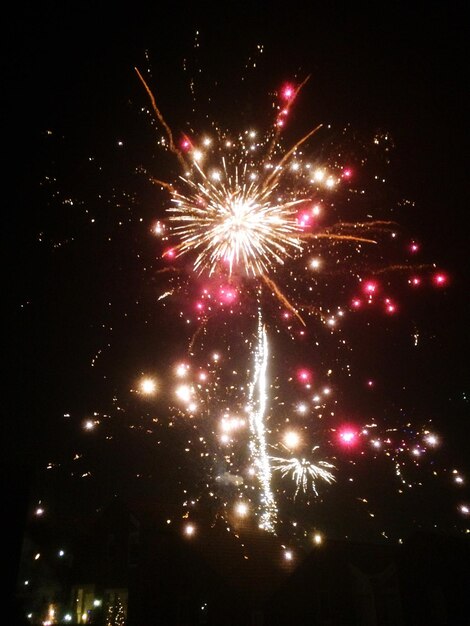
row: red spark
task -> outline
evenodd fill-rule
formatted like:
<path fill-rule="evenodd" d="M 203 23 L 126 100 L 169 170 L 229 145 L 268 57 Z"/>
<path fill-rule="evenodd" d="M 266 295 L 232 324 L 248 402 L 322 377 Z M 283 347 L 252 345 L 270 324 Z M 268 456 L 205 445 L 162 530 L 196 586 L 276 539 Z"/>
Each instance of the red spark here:
<path fill-rule="evenodd" d="M 297 377 L 300 383 L 309 383 L 311 379 L 312 375 L 310 371 L 307 369 L 299 369 L 297 373 Z"/>
<path fill-rule="evenodd" d="M 421 283 L 421 278 L 418 276 L 414 276 L 410 278 L 408 282 L 413 286 L 416 287 L 420 285 Z"/>
<path fill-rule="evenodd" d="M 189 151 L 192 147 L 192 144 L 188 137 L 185 134 L 182 139 L 180 144 L 182 149 L 185 151 Z"/>
<path fill-rule="evenodd" d="M 378 284 L 376 281 L 370 280 L 364 283 L 363 287 L 363 291 L 366 293 L 370 296 L 374 295 L 377 292 L 378 288 Z"/>
<path fill-rule="evenodd" d="M 448 280 L 448 279 L 447 275 L 441 272 L 436 272 L 433 277 L 433 281 L 434 285 L 439 286 L 443 286 L 447 284 Z"/>
<path fill-rule="evenodd" d="M 393 314 L 397 311 L 397 307 L 395 303 L 394 303 L 388 298 L 386 298 L 385 301 L 385 309 L 388 314 Z"/>
<path fill-rule="evenodd" d="M 344 425 L 339 429 L 338 434 L 339 441 L 341 445 L 347 447 L 351 447 L 356 445 L 358 441 L 358 434 L 357 430 L 353 427 L 348 425 Z"/>
<path fill-rule="evenodd" d="M 294 87 L 290 84 L 285 84 L 282 89 L 281 92 L 281 97 L 282 99 L 287 101 L 291 101 L 295 95 L 295 91 Z"/>
<path fill-rule="evenodd" d="M 300 213 L 297 217 L 297 221 L 298 225 L 302 228 L 304 228 L 308 227 L 311 223 L 312 218 L 312 214 L 304 211 Z"/>
<path fill-rule="evenodd" d="M 175 252 L 174 248 L 169 248 L 164 251 L 162 256 L 165 258 L 167 258 L 171 259 L 175 258 Z"/>
<path fill-rule="evenodd" d="M 231 304 L 235 302 L 237 298 L 237 293 L 235 289 L 228 287 L 221 287 L 219 291 L 219 298 L 221 304 Z"/>

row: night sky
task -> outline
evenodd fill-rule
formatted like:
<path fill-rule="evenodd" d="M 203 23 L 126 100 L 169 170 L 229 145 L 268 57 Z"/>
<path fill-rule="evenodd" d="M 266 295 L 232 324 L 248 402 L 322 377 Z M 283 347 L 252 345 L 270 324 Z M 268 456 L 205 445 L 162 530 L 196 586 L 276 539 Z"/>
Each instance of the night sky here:
<path fill-rule="evenodd" d="M 5 305 L 10 317 L 3 329 L 7 337 L 8 403 L 4 408 L 4 478 L 14 512 L 13 532 L 24 527 L 27 506 L 48 495 L 59 513 L 74 501 L 93 508 L 115 491 L 167 499 L 172 484 L 149 478 L 145 487 L 129 478 L 136 469 L 163 476 L 178 454 L 180 433 L 170 432 L 156 455 L 155 441 L 141 433 L 147 414 L 164 415 L 164 400 L 155 408 L 142 407 L 130 393 L 142 371 L 162 370 L 183 354 L 186 339 L 171 311 L 155 307 L 159 244 L 148 232 L 162 212 L 166 196 L 148 182 L 139 165 L 157 177 L 174 179 L 178 169 L 155 147 L 155 124 L 140 110 L 150 104 L 133 68 L 151 69 L 151 86 L 172 128 L 187 131 L 186 120 L 204 129 L 206 110 L 228 127 L 266 124 L 273 93 L 287 81 L 311 75 L 288 126 L 294 138 L 321 121 L 339 129 L 348 124 L 361 139 L 388 132 L 394 143 L 385 189 L 375 197 L 421 245 L 424 262 L 435 262 L 450 278 L 446 288 L 402 295 L 399 321 L 368 318 L 351 324 L 356 361 L 381 381 L 375 397 L 356 392 L 351 382 L 341 390 L 350 411 L 391 414 L 405 407 L 411 423 L 430 420 L 443 442 L 434 454 L 440 467 L 457 468 L 470 480 L 469 358 L 467 127 L 463 14 L 454 6 L 428 2 L 424 11 L 390 3 L 361 11 L 355 5 L 331 11 L 313 3 L 206 3 L 201 11 L 189 3 L 163 3 L 159 9 L 132 5 L 106 9 L 74 3 L 25 3 L 4 21 L 4 95 L 7 174 L 4 178 L 4 241 L 8 266 Z M 463 527 L 457 504 L 469 501 L 466 491 L 440 482 L 423 487 L 418 506 L 442 509 L 442 529 Z M 82 422 L 95 411 L 107 416 L 106 429 L 114 438 L 108 447 L 101 436 L 84 437 Z M 383 497 L 380 474 L 370 478 L 382 515 L 396 523 L 401 514 Z M 71 477 L 71 458 L 77 451 L 85 456 L 79 471 L 94 470 L 92 488 Z M 265 47 L 256 72 L 244 70 L 258 43 Z M 61 465 L 52 479 L 42 477 L 49 461 Z M 198 110 L 193 114 L 189 81 L 195 79 Z M 414 330 L 420 332 L 419 350 L 410 350 Z M 195 464 L 189 464 L 196 484 L 203 481 Z M 136 424 L 136 434 L 126 435 L 130 422 Z M 117 406 L 124 407 L 122 424 Z"/>

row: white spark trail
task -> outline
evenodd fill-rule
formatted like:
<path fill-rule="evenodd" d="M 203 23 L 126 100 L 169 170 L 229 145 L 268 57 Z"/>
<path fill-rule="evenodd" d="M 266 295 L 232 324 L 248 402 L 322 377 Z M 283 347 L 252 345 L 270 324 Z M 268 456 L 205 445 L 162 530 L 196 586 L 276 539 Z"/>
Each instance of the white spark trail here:
<path fill-rule="evenodd" d="M 267 377 L 268 343 L 266 330 L 262 322 L 261 312 L 260 310 L 258 322 L 258 339 L 254 357 L 254 375 L 249 387 L 249 425 L 251 433 L 250 450 L 261 487 L 260 508 L 261 506 L 260 527 L 270 532 L 274 532 L 277 515 L 277 507 L 271 487 L 271 477 L 272 473 L 269 456 L 267 450 L 265 418 L 268 397 L 267 392 Z"/>

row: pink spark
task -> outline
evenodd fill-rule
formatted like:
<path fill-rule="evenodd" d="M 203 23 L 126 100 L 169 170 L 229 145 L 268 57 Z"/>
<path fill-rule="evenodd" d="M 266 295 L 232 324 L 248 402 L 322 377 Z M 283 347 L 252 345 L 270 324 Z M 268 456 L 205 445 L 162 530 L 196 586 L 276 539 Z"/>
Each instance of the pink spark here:
<path fill-rule="evenodd" d="M 305 383 L 309 383 L 311 379 L 311 373 L 309 370 L 305 369 L 299 369 L 297 373 L 297 377 L 300 382 Z"/>
<path fill-rule="evenodd" d="M 351 169 L 347 167 L 348 168 L 344 168 L 342 173 L 342 177 L 347 179 L 351 178 L 352 174 L 352 170 Z"/>
<path fill-rule="evenodd" d="M 419 251 L 419 244 L 415 242 L 411 242 L 409 246 L 409 248 L 410 252 L 415 253 Z"/>
<path fill-rule="evenodd" d="M 297 221 L 300 227 L 303 228 L 307 227 L 310 225 L 312 217 L 312 214 L 311 214 L 307 212 L 301 212 L 297 217 Z"/>
<path fill-rule="evenodd" d="M 421 278 L 417 276 L 414 276 L 410 278 L 408 282 L 413 286 L 416 287 L 420 285 L 421 283 Z"/>
<path fill-rule="evenodd" d="M 386 298 L 385 301 L 385 309 L 387 313 L 392 314 L 396 312 L 397 311 L 397 307 L 395 303 L 394 303 L 388 298 Z"/>
<path fill-rule="evenodd" d="M 349 447 L 353 446 L 357 444 L 358 435 L 357 430 L 350 426 L 343 426 L 338 433 L 340 443 L 344 446 Z"/>
<path fill-rule="evenodd" d="M 188 151 L 191 149 L 192 145 L 192 144 L 188 137 L 184 136 L 183 135 L 183 139 L 181 141 L 181 148 L 186 151 Z"/>
<path fill-rule="evenodd" d="M 440 272 L 434 274 L 433 279 L 433 283 L 437 286 L 443 286 L 448 282 L 448 278 L 447 277 L 444 273 Z"/>
<path fill-rule="evenodd" d="M 374 281 L 370 280 L 365 282 L 363 288 L 364 292 L 371 296 L 377 292 L 378 288 L 378 283 Z"/>
<path fill-rule="evenodd" d="M 237 293 L 234 289 L 223 287 L 222 287 L 219 292 L 219 296 L 221 304 L 231 304 L 235 302 L 237 298 Z"/>
<path fill-rule="evenodd" d="M 173 248 L 169 248 L 164 251 L 162 256 L 171 259 L 175 258 L 175 251 Z"/>
<path fill-rule="evenodd" d="M 353 308 L 357 309 L 361 307 L 362 303 L 362 302 L 360 299 L 356 298 L 352 300 L 351 305 Z"/>
<path fill-rule="evenodd" d="M 287 84 L 282 88 L 281 95 L 282 99 L 286 100 L 287 101 L 291 101 L 295 94 L 295 90 L 293 86 L 291 84 Z"/>

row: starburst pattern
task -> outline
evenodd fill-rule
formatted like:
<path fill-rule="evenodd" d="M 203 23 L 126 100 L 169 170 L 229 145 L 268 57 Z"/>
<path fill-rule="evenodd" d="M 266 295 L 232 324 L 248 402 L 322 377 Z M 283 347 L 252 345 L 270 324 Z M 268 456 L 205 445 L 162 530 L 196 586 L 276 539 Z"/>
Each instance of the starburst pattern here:
<path fill-rule="evenodd" d="M 293 457 L 288 459 L 272 456 L 271 458 L 273 470 L 279 471 L 283 477 L 290 475 L 296 485 L 295 498 L 301 489 L 305 493 L 308 491 L 309 485 L 316 496 L 318 496 L 317 481 L 322 480 L 329 484 L 335 481 L 334 475 L 330 470 L 334 469 L 333 465 L 325 461 L 318 461 L 316 464 L 304 458 L 299 458 Z M 312 452 L 319 448 L 314 446 Z"/>
<path fill-rule="evenodd" d="M 295 206 L 303 201 L 280 201 L 273 197 L 276 191 L 276 182 L 261 186 L 249 178 L 246 164 L 240 173 L 236 166 L 234 175 L 228 174 L 224 157 L 223 162 L 223 178 L 213 174 L 213 183 L 198 164 L 195 168 L 202 181 L 198 183 L 187 179 L 182 179 L 193 194 L 185 196 L 178 192 L 173 193 L 174 207 L 169 209 L 170 219 L 174 224 L 173 232 L 182 241 L 177 247 L 177 255 L 192 250 L 198 252 L 193 268 L 199 272 L 207 270 L 210 275 L 219 270 L 221 265 L 226 267 L 231 276 L 235 268 L 242 266 L 247 273 L 253 276 L 266 273 L 272 264 L 282 264 L 291 256 L 293 251 L 301 251 L 300 228 L 296 219 Z"/>

